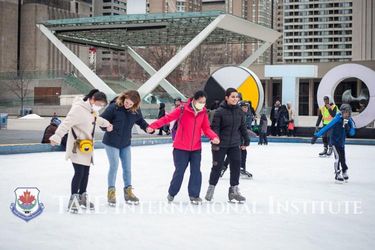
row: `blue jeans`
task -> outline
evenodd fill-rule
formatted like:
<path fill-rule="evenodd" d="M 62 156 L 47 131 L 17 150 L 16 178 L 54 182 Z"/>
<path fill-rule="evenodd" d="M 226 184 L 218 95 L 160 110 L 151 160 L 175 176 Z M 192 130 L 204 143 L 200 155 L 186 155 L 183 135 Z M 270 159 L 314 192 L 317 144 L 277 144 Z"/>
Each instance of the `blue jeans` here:
<path fill-rule="evenodd" d="M 120 158 L 121 162 L 123 170 L 123 175 L 124 187 L 127 187 L 131 185 L 131 146 L 119 149 L 114 147 L 109 146 L 104 144 L 104 145 L 107 155 L 109 162 L 108 183 L 108 187 L 115 187 L 117 171 L 118 169 L 119 160 Z"/>
<path fill-rule="evenodd" d="M 190 176 L 188 186 L 188 192 L 190 197 L 199 197 L 201 188 L 202 179 L 202 175 L 200 170 L 201 158 L 201 150 L 193 151 L 189 151 L 174 149 L 173 152 L 173 157 L 174 161 L 175 169 L 172 180 L 170 184 L 169 190 L 169 194 L 174 197 L 178 193 L 180 189 L 182 184 L 185 171 L 190 162 Z"/>

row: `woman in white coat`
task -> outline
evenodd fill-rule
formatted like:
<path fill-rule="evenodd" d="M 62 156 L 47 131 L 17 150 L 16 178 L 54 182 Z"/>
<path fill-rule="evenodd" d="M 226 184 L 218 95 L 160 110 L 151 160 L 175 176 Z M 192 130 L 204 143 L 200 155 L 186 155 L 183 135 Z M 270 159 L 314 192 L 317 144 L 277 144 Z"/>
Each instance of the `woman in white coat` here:
<path fill-rule="evenodd" d="M 50 137 L 51 145 L 59 145 L 63 136 L 69 132 L 66 149 L 66 159 L 70 159 L 73 165 L 75 172 L 71 184 L 71 195 L 68 207 L 69 211 L 73 212 L 77 212 L 80 207 L 94 209 L 94 205 L 92 203 L 88 202 L 86 190 L 88 182 L 90 166 L 93 162 L 93 147 L 95 126 L 96 124 L 101 127 L 105 127 L 108 131 L 112 131 L 113 127 L 108 121 L 98 115 L 98 111 L 107 105 L 107 99 L 105 94 L 96 89 L 95 89 L 83 98 L 77 97 L 74 101 L 72 107 L 64 120 L 60 125 L 53 136 Z"/>

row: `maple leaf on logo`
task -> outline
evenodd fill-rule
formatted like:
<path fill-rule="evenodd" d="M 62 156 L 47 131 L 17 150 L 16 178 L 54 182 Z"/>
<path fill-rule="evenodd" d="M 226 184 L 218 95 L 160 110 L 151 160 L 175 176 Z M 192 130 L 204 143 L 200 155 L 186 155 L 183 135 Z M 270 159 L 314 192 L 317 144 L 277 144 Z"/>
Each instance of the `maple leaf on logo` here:
<path fill-rule="evenodd" d="M 31 195 L 31 194 L 27 189 L 24 193 L 23 191 L 23 195 L 20 196 L 19 199 L 23 204 L 30 204 L 35 200 L 35 196 Z"/>

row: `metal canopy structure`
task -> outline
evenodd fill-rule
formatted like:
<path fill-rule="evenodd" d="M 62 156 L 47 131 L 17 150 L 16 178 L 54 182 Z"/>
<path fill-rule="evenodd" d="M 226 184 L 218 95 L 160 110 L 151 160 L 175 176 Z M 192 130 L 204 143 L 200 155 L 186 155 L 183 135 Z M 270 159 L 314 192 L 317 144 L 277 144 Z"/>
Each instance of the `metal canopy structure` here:
<path fill-rule="evenodd" d="M 238 17 L 218 11 L 209 12 L 149 14 L 120 15 L 114 16 L 103 16 L 83 18 L 50 20 L 36 25 L 41 31 L 80 72 L 94 87 L 100 89 L 110 95 L 115 95 L 114 91 L 81 61 L 63 42 L 73 43 L 116 50 L 126 50 L 135 61 L 151 75 L 150 79 L 145 82 L 138 90 L 142 98 L 152 92 L 159 84 L 173 97 L 186 97 L 165 79 L 183 60 L 187 58 L 196 47 L 202 44 L 254 43 L 263 42 L 261 46 L 240 65 L 248 68 L 278 38 L 281 34 L 269 28 L 255 24 Z M 164 66 L 157 71 L 131 48 L 143 46 L 172 45 L 183 47 Z"/>
<path fill-rule="evenodd" d="M 100 16 L 88 18 L 65 19 L 59 20 L 52 20 L 42 23 L 49 29 L 55 32 L 55 35 L 62 41 L 87 45 L 94 45 L 99 47 L 123 50 L 128 46 L 133 47 L 141 46 L 168 45 L 184 45 L 191 41 L 194 37 L 220 15 L 224 13 L 220 11 L 212 11 L 208 12 L 151 14 L 122 15 L 112 16 Z M 216 29 L 205 39 L 204 44 L 246 43 L 255 43 L 257 39 L 222 29 Z"/>

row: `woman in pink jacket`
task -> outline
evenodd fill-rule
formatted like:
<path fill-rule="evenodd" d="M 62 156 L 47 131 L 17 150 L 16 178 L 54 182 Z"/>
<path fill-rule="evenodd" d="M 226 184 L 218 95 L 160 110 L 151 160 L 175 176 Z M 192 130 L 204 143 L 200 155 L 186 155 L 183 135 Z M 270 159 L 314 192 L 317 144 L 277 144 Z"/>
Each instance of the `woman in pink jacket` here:
<path fill-rule="evenodd" d="M 199 91 L 194 94 L 194 97 L 188 100 L 188 102 L 177 108 L 169 114 L 154 122 L 149 126 L 149 130 L 160 128 L 164 125 L 174 121 L 178 122 L 177 130 L 173 145 L 174 149 L 173 154 L 175 169 L 169 189 L 167 199 L 171 203 L 179 191 L 182 183 L 185 171 L 190 162 L 190 175 L 188 189 L 190 200 L 193 204 L 200 204 L 202 201 L 200 194 L 202 179 L 200 168 L 201 158 L 201 131 L 210 139 L 213 144 L 219 144 L 219 137 L 211 130 L 205 106 L 207 96 L 204 91 Z"/>

